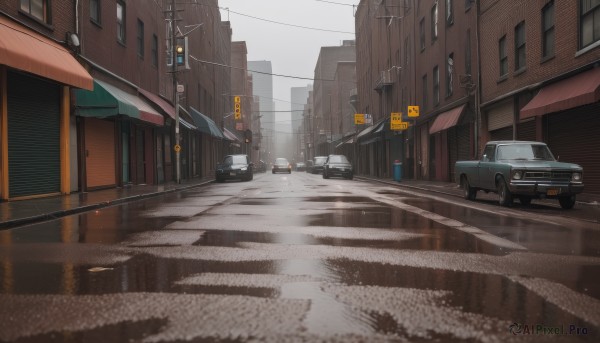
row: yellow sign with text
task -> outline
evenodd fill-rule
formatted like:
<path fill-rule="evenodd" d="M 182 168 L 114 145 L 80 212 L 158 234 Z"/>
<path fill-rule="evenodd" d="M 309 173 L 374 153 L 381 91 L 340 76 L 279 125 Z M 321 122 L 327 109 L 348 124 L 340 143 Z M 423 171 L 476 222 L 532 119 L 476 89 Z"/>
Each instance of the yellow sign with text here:
<path fill-rule="evenodd" d="M 408 117 L 419 117 L 419 106 L 408 106 Z"/>
<path fill-rule="evenodd" d="M 391 113 L 390 125 L 390 129 L 393 131 L 400 131 L 408 129 L 408 123 L 406 122 L 402 122 L 402 114 L 401 112 L 397 112 L 395 113 Z"/>
<path fill-rule="evenodd" d="M 355 125 L 361 125 L 365 124 L 365 121 L 364 114 L 355 114 L 354 118 L 355 122 Z"/>

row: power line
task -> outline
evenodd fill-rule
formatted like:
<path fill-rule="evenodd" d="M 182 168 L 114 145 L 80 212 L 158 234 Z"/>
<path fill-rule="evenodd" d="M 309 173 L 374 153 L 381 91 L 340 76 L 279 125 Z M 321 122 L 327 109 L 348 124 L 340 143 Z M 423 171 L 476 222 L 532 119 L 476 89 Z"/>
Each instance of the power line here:
<path fill-rule="evenodd" d="M 355 35 L 354 34 L 356 33 L 353 32 L 341 31 L 325 29 L 310 27 L 292 24 L 280 22 L 248 15 L 229 10 L 230 9 L 224 8 L 220 8 L 227 11 L 238 15 L 247 17 L 258 20 L 276 24 L 293 27 L 312 30 L 326 32 L 349 34 Z"/>
<path fill-rule="evenodd" d="M 312 78 L 302 77 L 287 75 L 271 73 L 264 72 L 251 70 L 246 69 L 232 66 L 219 63 L 199 59 L 191 55 L 189 55 L 190 58 L 198 62 L 213 65 L 244 71 L 248 72 L 275 76 L 289 78 L 307 80 L 312 80 L 327 81 L 332 82 L 335 80 L 327 79 L 316 79 Z"/>
<path fill-rule="evenodd" d="M 310 27 L 306 26 L 291 24 L 258 17 L 245 14 L 230 10 L 229 8 L 217 6 L 218 7 L 198 3 L 196 2 L 180 2 L 177 4 L 185 4 L 198 5 L 213 8 L 218 8 L 219 10 L 223 10 L 231 13 L 250 18 L 261 21 L 263 21 L 280 25 L 293 27 L 311 30 L 326 32 L 337 33 L 350 34 L 354 35 L 354 32 L 342 31 L 326 29 Z"/>
<path fill-rule="evenodd" d="M 352 7 L 356 7 L 357 5 L 342 3 L 330 1 L 320 0 L 315 0 L 315 1 L 339 5 Z"/>

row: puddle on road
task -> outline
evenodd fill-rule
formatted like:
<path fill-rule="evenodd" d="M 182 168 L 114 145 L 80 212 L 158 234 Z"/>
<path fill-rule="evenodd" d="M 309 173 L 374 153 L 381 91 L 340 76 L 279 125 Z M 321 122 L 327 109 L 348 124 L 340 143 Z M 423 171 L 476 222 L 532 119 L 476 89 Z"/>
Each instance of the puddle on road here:
<path fill-rule="evenodd" d="M 471 208 L 423 198 L 405 199 L 403 203 L 449 218 L 454 219 L 481 229 L 491 234 L 525 246 L 531 251 L 536 252 L 570 255 L 595 256 L 600 256 L 600 231 L 589 229 L 573 229 L 566 227 L 544 223 L 538 221 L 519 219 L 511 217 L 494 215 Z"/>
<path fill-rule="evenodd" d="M 573 325 L 593 327 L 574 316 L 566 312 L 519 284 L 499 275 L 482 274 L 478 273 L 396 266 L 344 260 L 330 260 L 325 263 L 331 272 L 339 275 L 341 283 L 353 285 L 409 288 L 428 290 L 439 290 L 450 291 L 449 305 L 467 312 L 481 314 L 488 317 L 497 318 L 512 322 L 532 324 L 543 323 L 548 326 Z M 385 326 L 377 329 L 381 331 L 394 331 L 395 322 L 376 318 L 377 324 Z M 586 282 L 586 272 L 582 272 L 579 279 L 573 283 Z M 600 286 L 596 286 L 596 295 L 600 296 Z"/>

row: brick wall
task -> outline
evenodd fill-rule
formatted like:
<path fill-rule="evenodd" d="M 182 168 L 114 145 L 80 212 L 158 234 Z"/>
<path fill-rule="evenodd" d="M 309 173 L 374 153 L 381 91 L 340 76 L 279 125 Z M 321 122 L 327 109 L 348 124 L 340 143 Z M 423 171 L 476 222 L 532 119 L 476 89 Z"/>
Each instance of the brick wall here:
<path fill-rule="evenodd" d="M 560 75 L 600 60 L 600 49 L 597 48 L 582 54 L 577 54 L 579 49 L 578 6 L 579 1 L 554 1 L 555 11 L 555 56 L 549 59 L 542 59 L 542 9 L 550 0 L 534 0 L 528 1 L 512 0 L 496 1 L 489 0 L 481 2 L 481 44 L 482 102 L 486 103 L 512 91 L 552 79 Z M 515 73 L 515 51 L 514 30 L 516 25 L 524 20 L 526 27 L 526 69 L 519 73 Z M 505 34 L 508 60 L 508 76 L 500 81 L 498 41 Z"/>

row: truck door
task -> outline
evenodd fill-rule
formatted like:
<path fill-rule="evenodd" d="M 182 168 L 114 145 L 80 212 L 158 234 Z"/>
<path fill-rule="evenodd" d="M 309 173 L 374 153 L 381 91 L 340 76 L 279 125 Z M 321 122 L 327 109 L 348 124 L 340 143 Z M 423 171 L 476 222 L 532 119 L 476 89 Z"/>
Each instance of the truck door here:
<path fill-rule="evenodd" d="M 485 148 L 481 159 L 479 163 L 478 176 L 478 186 L 483 189 L 494 190 L 495 188 L 495 182 L 494 178 L 495 172 L 495 157 L 496 145 L 488 144 Z"/>

